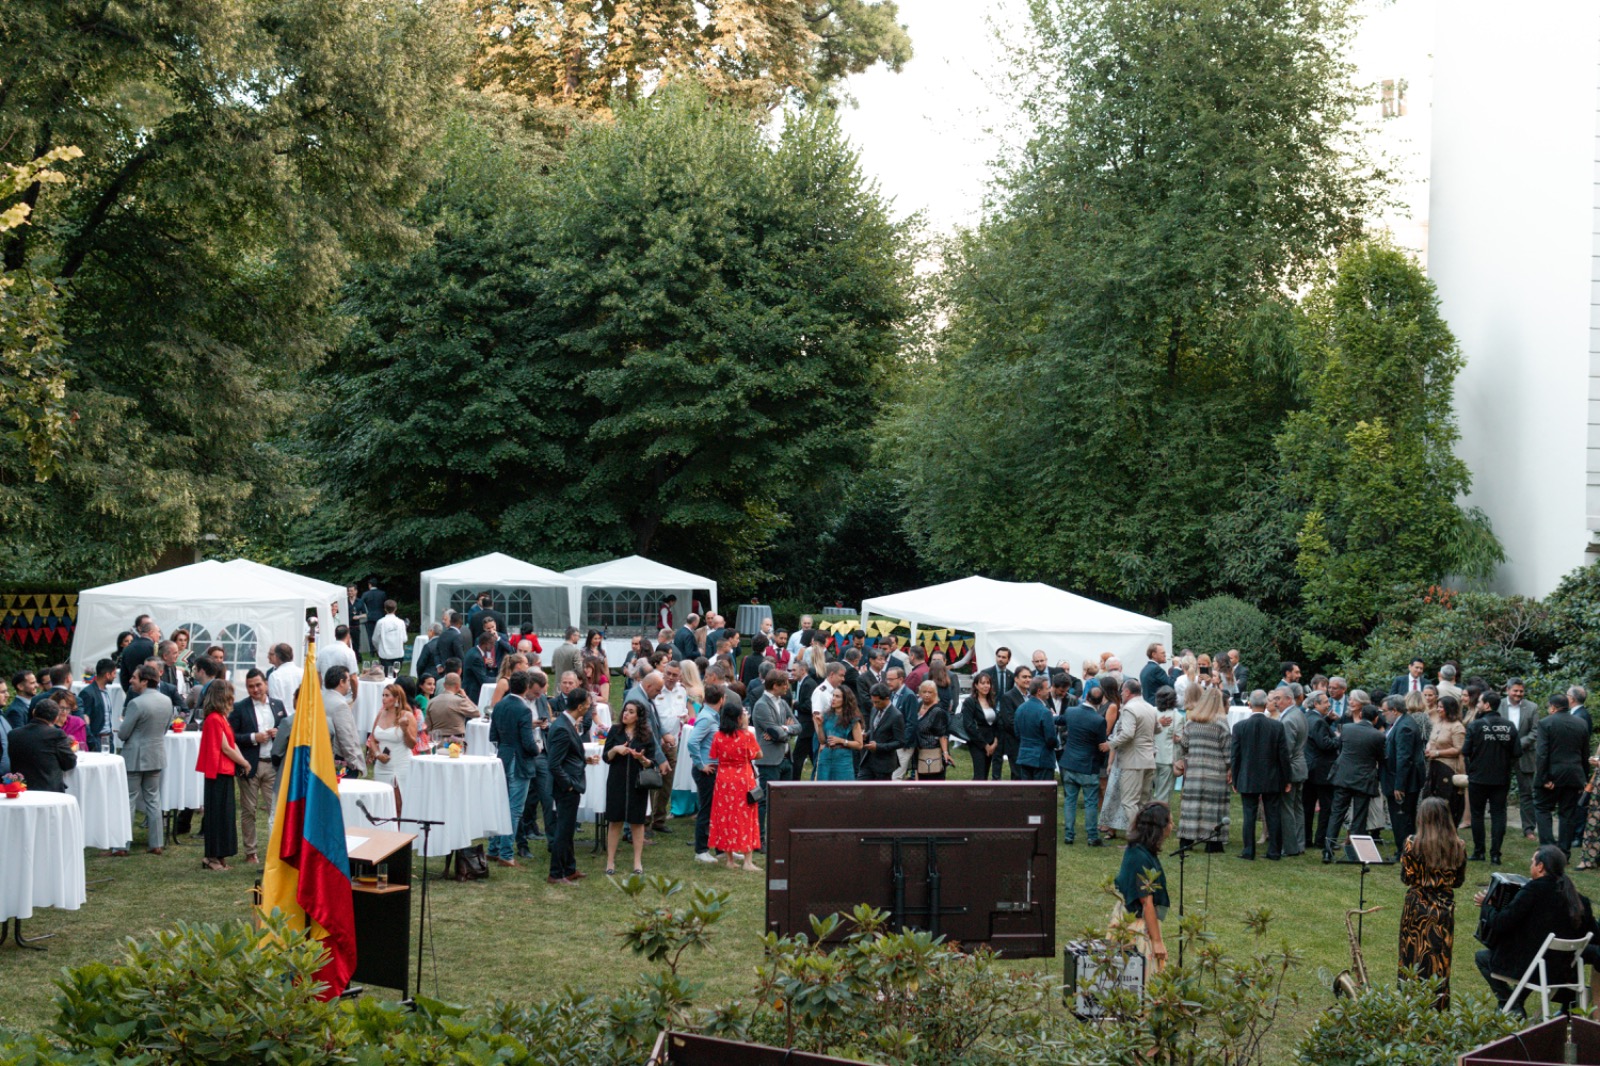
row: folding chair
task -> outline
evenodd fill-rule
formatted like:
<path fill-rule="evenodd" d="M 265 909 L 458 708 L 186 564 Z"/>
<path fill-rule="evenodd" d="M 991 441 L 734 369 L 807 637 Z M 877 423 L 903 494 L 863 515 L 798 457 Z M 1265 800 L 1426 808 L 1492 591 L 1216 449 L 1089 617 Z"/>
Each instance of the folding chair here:
<path fill-rule="evenodd" d="M 1514 1010 L 1524 992 L 1538 992 L 1541 996 L 1543 1021 L 1550 1021 L 1550 993 L 1558 991 L 1575 991 L 1579 1013 L 1586 1012 L 1588 1005 L 1588 987 L 1584 979 L 1582 955 L 1592 939 L 1592 933 L 1575 940 L 1557 939 L 1552 932 L 1547 938 L 1526 970 L 1503 1009 L 1507 1014 Z M 1573 977 L 1571 982 L 1552 984 L 1549 980 L 1546 957 L 1549 952 L 1571 953 L 1573 957 Z"/>

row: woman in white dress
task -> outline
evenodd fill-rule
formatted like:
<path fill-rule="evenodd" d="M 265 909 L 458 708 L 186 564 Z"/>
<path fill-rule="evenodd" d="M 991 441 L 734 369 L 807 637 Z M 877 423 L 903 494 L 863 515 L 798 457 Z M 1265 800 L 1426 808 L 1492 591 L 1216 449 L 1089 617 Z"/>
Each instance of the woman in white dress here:
<path fill-rule="evenodd" d="M 369 760 L 374 768 L 374 780 L 388 782 L 395 788 L 397 813 L 401 805 L 401 796 L 408 780 L 413 750 L 418 740 L 418 719 L 403 688 L 396 683 L 384 688 L 381 707 L 367 741 Z"/>

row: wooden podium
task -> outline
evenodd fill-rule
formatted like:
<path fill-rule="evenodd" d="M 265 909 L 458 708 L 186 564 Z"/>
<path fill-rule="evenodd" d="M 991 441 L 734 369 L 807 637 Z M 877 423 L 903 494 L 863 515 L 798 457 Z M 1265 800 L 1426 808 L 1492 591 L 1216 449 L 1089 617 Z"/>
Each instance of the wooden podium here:
<path fill-rule="evenodd" d="M 351 867 L 353 902 L 358 959 L 352 980 L 400 990 L 404 999 L 409 996 L 408 984 L 410 941 L 412 855 L 414 834 L 363 826 L 346 829 L 347 849 Z M 376 885 L 376 864 L 387 863 L 387 886 Z"/>

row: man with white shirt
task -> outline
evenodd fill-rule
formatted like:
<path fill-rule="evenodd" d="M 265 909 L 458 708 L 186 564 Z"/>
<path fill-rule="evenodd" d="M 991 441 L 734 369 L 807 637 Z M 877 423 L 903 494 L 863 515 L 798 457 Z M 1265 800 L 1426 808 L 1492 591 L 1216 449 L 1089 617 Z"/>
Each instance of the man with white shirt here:
<path fill-rule="evenodd" d="M 1520 824 L 1526 839 L 1537 839 L 1537 815 L 1534 794 L 1534 774 L 1536 767 L 1536 727 L 1541 716 L 1540 710 L 1532 701 L 1526 700 L 1526 686 L 1522 678 L 1510 678 L 1508 682 L 1500 713 L 1518 732 L 1518 755 L 1515 762 Z"/>
<path fill-rule="evenodd" d="M 351 672 L 341 665 L 333 665 L 324 670 L 324 705 L 335 759 L 342 760 L 351 776 L 364 777 L 366 766 L 363 738 L 359 737 L 349 697 L 352 685 Z"/>
<path fill-rule="evenodd" d="M 257 813 L 264 812 L 269 840 L 277 788 L 277 769 L 271 760 L 271 751 L 280 729 L 286 729 L 288 716 L 283 702 L 270 698 L 268 680 L 260 670 L 252 668 L 246 675 L 246 698 L 236 702 L 228 720 L 239 750 L 249 765 L 236 772 L 239 796 L 240 836 L 249 865 L 258 863 Z"/>
<path fill-rule="evenodd" d="M 662 687 L 652 701 L 659 717 L 663 734 L 675 736 L 680 732 L 682 723 L 687 716 L 687 692 L 682 683 L 681 663 L 669 662 L 663 665 L 661 672 L 663 680 Z"/>
<path fill-rule="evenodd" d="M 399 662 L 404 658 L 407 634 L 406 623 L 397 616 L 397 602 L 392 599 L 385 599 L 383 606 L 383 614 L 374 625 L 372 633 L 372 642 L 375 653 L 382 666 L 385 676 L 392 677 L 397 675 Z"/>
<path fill-rule="evenodd" d="M 1425 677 L 1425 664 L 1423 659 L 1419 657 L 1412 659 L 1408 668 L 1408 672 L 1395 678 L 1391 686 L 1390 694 L 1404 696 L 1412 692 L 1420 693 L 1423 687 L 1428 683 Z"/>
<path fill-rule="evenodd" d="M 294 650 L 288 643 L 278 643 L 268 650 L 269 668 L 267 673 L 268 697 L 280 701 L 291 714 L 295 704 L 295 696 L 302 680 L 302 668 L 294 660 Z"/>
<path fill-rule="evenodd" d="M 349 674 L 356 674 L 359 668 L 355 652 L 351 645 L 350 626 L 341 623 L 335 629 L 333 641 L 324 646 L 318 644 L 318 665 L 326 676 L 327 668 L 336 665 L 343 666 Z"/>
<path fill-rule="evenodd" d="M 787 646 L 788 651 L 791 658 L 798 656 L 802 648 L 806 646 L 810 639 L 810 633 L 815 628 L 813 615 L 801 615 L 800 624 L 790 636 Z"/>

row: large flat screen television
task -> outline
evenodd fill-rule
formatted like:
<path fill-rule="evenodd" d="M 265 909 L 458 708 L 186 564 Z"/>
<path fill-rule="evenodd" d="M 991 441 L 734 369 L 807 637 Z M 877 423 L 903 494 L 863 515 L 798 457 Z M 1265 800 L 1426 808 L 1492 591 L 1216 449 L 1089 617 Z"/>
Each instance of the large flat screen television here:
<path fill-rule="evenodd" d="M 890 913 L 893 927 L 925 930 L 969 948 L 985 945 L 1008 958 L 1055 956 L 1057 790 L 1054 782 L 862 782 L 773 782 L 770 789 L 766 930 L 783 935 L 812 935 L 811 917 L 848 912 L 863 902 Z M 850 932 L 846 922 L 835 936 Z"/>

